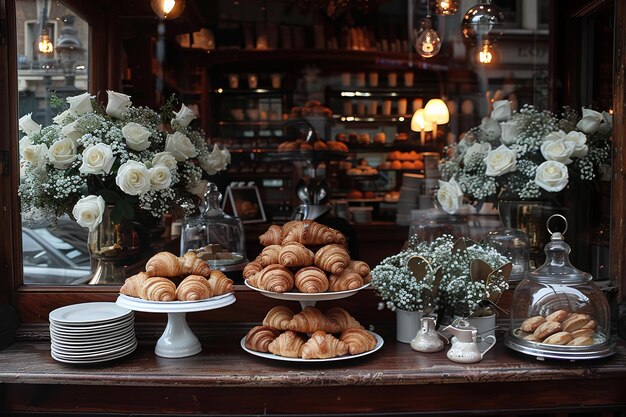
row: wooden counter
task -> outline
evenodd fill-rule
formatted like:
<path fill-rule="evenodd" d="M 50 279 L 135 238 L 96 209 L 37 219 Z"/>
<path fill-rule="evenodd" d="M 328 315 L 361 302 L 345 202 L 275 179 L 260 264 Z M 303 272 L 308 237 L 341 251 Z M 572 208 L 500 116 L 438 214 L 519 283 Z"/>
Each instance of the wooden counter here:
<path fill-rule="evenodd" d="M 626 413 L 626 344 L 619 342 L 616 356 L 599 360 L 577 362 L 555 361 L 544 362 L 506 349 L 499 334 L 499 342 L 479 364 L 461 365 L 447 360 L 445 353 L 421 354 L 394 340 L 394 331 L 388 328 L 376 329 L 386 340 L 381 350 L 363 358 L 322 364 L 288 363 L 255 357 L 242 350 L 239 343 L 247 329 L 241 326 L 222 327 L 214 324 L 205 326 L 197 333 L 205 347 L 201 354 L 183 359 L 167 359 L 154 356 L 154 340 L 142 341 L 136 352 L 124 358 L 100 365 L 78 366 L 59 363 L 50 358 L 49 341 L 22 341 L 0 352 L 0 410 L 3 415 L 22 412 L 96 413 L 231 414 L 247 415 L 264 414 L 350 414 L 355 415 L 393 413 L 491 414 L 496 413 L 512 414 L 580 410 Z"/>

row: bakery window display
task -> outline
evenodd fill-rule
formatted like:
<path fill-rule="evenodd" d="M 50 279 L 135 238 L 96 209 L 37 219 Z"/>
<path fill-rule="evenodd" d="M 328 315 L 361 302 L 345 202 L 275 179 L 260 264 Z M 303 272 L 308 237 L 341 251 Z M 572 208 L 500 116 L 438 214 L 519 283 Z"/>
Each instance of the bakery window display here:
<path fill-rule="evenodd" d="M 197 256 L 195 252 L 189 252 L 180 257 L 168 252 L 159 252 L 146 262 L 145 270 L 126 279 L 120 290 L 120 294 L 116 302 L 119 306 L 136 311 L 168 314 L 168 322 L 162 335 L 156 344 L 155 353 L 159 356 L 173 358 L 192 356 L 200 352 L 202 347 L 197 337 L 193 334 L 186 321 L 186 313 L 210 310 L 225 307 L 235 302 L 233 281 L 224 275 L 221 271 L 210 269 L 206 262 Z"/>
<path fill-rule="evenodd" d="M 515 350 L 541 359 L 548 358 L 576 360 L 601 358 L 615 353 L 616 346 L 610 335 L 610 313 L 607 299 L 601 289 L 593 283 L 591 275 L 575 268 L 569 261 L 570 247 L 564 241 L 564 235 L 568 224 L 562 215 L 553 215 L 548 221 L 548 230 L 551 234 L 551 242 L 545 246 L 546 260 L 541 267 L 526 275 L 515 290 L 512 302 L 510 331 L 506 334 L 505 344 Z M 553 233 L 550 229 L 559 218 L 565 222 L 565 231 Z"/>

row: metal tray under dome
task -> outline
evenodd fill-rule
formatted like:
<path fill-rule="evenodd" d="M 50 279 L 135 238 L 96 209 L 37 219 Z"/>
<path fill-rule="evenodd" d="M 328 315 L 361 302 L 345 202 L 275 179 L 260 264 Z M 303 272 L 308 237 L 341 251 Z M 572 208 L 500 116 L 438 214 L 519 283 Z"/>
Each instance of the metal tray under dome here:
<path fill-rule="evenodd" d="M 594 344 L 589 346 L 571 346 L 551 345 L 537 342 L 527 341 L 516 335 L 514 330 L 506 333 L 504 342 L 505 346 L 522 353 L 536 357 L 537 360 L 543 360 L 546 358 L 571 360 L 569 361 L 596 359 L 607 357 L 613 355 L 616 351 L 616 344 L 614 340 L 600 335 L 596 335 Z"/>

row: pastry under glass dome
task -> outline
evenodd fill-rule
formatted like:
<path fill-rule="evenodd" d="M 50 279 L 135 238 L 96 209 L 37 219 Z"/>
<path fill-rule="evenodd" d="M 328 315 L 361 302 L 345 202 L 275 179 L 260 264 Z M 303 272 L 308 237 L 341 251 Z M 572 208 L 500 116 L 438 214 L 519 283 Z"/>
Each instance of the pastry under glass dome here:
<path fill-rule="evenodd" d="M 599 287 L 592 281 L 593 277 L 588 273 L 576 269 L 569 261 L 570 246 L 562 240 L 568 223 L 562 215 L 553 215 L 547 222 L 552 241 L 545 246 L 546 262 L 533 272 L 528 273 L 516 288 L 511 305 L 510 320 L 510 327 L 505 339 L 505 345 L 520 352 L 534 356 L 539 359 L 548 358 L 568 359 L 573 360 L 598 358 L 608 356 L 615 352 L 615 344 L 610 337 L 610 312 L 607 299 Z M 565 229 L 563 233 L 550 231 L 550 224 L 554 223 L 557 217 L 565 221 Z"/>
<path fill-rule="evenodd" d="M 243 268 L 242 264 L 246 262 L 244 229 L 240 219 L 224 213 L 220 206 L 222 195 L 215 184 L 209 182 L 205 198 L 205 204 L 200 215 L 191 217 L 184 222 L 181 235 L 181 255 L 189 251 L 194 251 L 202 259 L 206 261 L 211 268 L 225 271 Z"/>

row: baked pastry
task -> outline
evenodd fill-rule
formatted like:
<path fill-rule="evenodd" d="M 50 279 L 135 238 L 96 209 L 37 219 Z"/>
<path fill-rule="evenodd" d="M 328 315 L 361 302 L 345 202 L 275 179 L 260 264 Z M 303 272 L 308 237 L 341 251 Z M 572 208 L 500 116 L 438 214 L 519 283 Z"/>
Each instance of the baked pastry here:
<path fill-rule="evenodd" d="M 264 326 L 256 326 L 251 329 L 247 334 L 245 340 L 245 344 L 246 348 L 259 352 L 269 352 L 269 344 L 275 340 L 280 334 L 280 331 L 272 327 L 263 325 Z"/>
<path fill-rule="evenodd" d="M 577 337 L 572 339 L 571 341 L 566 344 L 569 346 L 588 346 L 593 344 L 593 339 L 594 338 L 590 337 L 580 336 L 582 337 Z"/>
<path fill-rule="evenodd" d="M 523 322 L 520 328 L 523 331 L 532 333 L 533 332 L 542 324 L 546 322 L 546 318 L 545 318 L 541 316 L 535 316 L 527 319 Z"/>
<path fill-rule="evenodd" d="M 139 272 L 139 273 L 127 278 L 124 283 L 120 289 L 120 293 L 126 295 L 134 297 L 140 297 L 141 291 L 144 284 L 148 277 L 147 273 L 143 272 Z"/>
<path fill-rule="evenodd" d="M 370 274 L 371 270 L 369 266 L 366 262 L 357 260 L 351 260 L 346 268 L 357 273 L 362 277 L 366 277 Z"/>
<path fill-rule="evenodd" d="M 285 267 L 279 264 L 273 264 L 267 266 L 254 276 L 254 285 L 258 288 L 273 292 L 283 293 L 291 290 L 294 286 L 294 277 L 291 271 Z"/>
<path fill-rule="evenodd" d="M 545 317 L 547 321 L 553 321 L 562 322 L 570 316 L 570 313 L 564 310 L 558 310 L 554 312 Z"/>
<path fill-rule="evenodd" d="M 580 329 L 592 329 L 592 330 L 596 328 L 596 321 L 594 320 L 590 320 Z"/>
<path fill-rule="evenodd" d="M 572 334 L 573 338 L 584 337 L 589 337 L 593 338 L 595 334 L 595 333 L 594 329 L 588 328 L 582 328 L 580 329 L 572 332 Z"/>
<path fill-rule="evenodd" d="M 260 271 L 263 267 L 257 260 L 249 262 L 244 268 L 243 271 L 243 278 L 248 279 Z"/>
<path fill-rule="evenodd" d="M 283 235 L 284 237 L 282 243 L 284 245 L 290 242 L 298 242 L 304 245 L 323 245 L 335 243 L 345 243 L 345 238 L 339 231 L 311 220 L 305 220 L 295 224 L 287 230 L 283 229 Z"/>
<path fill-rule="evenodd" d="M 276 355 L 287 357 L 297 358 L 301 357 L 301 354 L 305 341 L 300 334 L 292 331 L 286 331 L 281 334 L 268 345 L 268 351 Z"/>
<path fill-rule="evenodd" d="M 267 246 L 281 243 L 283 238 L 282 233 L 282 228 L 277 225 L 271 225 L 267 231 L 263 234 L 259 236 L 259 240 L 262 246 Z"/>
<path fill-rule="evenodd" d="M 234 292 L 234 282 L 219 270 L 213 270 L 210 274 L 208 282 L 212 290 L 212 296 L 216 296 L 229 293 Z"/>
<path fill-rule="evenodd" d="M 189 275 L 180 283 L 176 289 L 176 299 L 180 301 L 195 301 L 208 298 L 212 296 L 212 289 L 208 281 L 205 277 L 197 275 Z"/>
<path fill-rule="evenodd" d="M 572 332 L 582 328 L 590 321 L 590 316 L 585 314 L 574 313 L 562 323 L 563 330 L 568 332 Z"/>
<path fill-rule="evenodd" d="M 340 274 L 331 274 L 329 278 L 329 291 L 346 291 L 361 288 L 364 284 L 363 278 L 357 273 L 351 270 L 347 269 Z"/>
<path fill-rule="evenodd" d="M 361 328 L 351 328 L 342 332 L 339 339 L 348 345 L 349 353 L 353 355 L 369 351 L 376 347 L 377 341 L 373 334 L 370 332 Z"/>
<path fill-rule="evenodd" d="M 326 317 L 327 317 L 339 325 L 340 329 L 339 331 L 343 332 L 349 329 L 356 328 L 363 328 L 359 322 L 352 316 L 351 316 L 349 312 L 344 309 L 340 307 L 334 307 L 325 312 Z"/>
<path fill-rule="evenodd" d="M 329 287 L 329 281 L 325 272 L 316 267 L 311 266 L 309 267 L 305 267 L 296 272 L 294 277 L 295 283 L 295 287 L 300 291 L 304 293 L 319 293 L 327 291 Z"/>
<path fill-rule="evenodd" d="M 165 277 L 150 277 L 145 282 L 142 288 L 140 295 L 142 299 L 153 301 L 172 301 L 176 300 L 176 286 L 172 281 Z"/>
<path fill-rule="evenodd" d="M 145 269 L 148 276 L 152 277 L 156 276 L 165 277 L 176 277 L 184 275 L 199 275 L 207 277 L 210 273 L 210 269 L 206 262 L 199 258 L 195 252 L 187 252 L 184 256 L 179 257 L 169 252 L 159 252 L 147 261 Z"/>
<path fill-rule="evenodd" d="M 323 331 L 316 331 L 307 342 L 306 341 L 302 348 L 301 355 L 303 359 L 322 359 L 331 358 L 344 355 L 348 353 L 349 349 L 347 344 L 336 338 L 334 336 Z"/>
<path fill-rule="evenodd" d="M 541 341 L 545 339 L 549 336 L 558 332 L 562 331 L 561 323 L 553 321 L 546 321 L 537 327 L 533 334 L 537 340 Z"/>
<path fill-rule="evenodd" d="M 550 336 L 543 340 L 543 343 L 550 344 L 561 345 L 565 345 L 569 343 L 569 342 L 573 340 L 573 338 L 571 334 L 567 332 L 562 331 L 554 334 Z"/>
<path fill-rule="evenodd" d="M 276 306 L 271 309 L 266 315 L 262 322 L 264 326 L 269 326 L 278 330 L 288 330 L 288 324 L 294 316 L 294 312 L 288 307 L 284 306 Z"/>
<path fill-rule="evenodd" d="M 258 262 L 264 267 L 273 264 L 279 264 L 278 257 L 282 246 L 278 245 L 269 245 L 264 248 L 256 260 Z"/>
<path fill-rule="evenodd" d="M 182 257 L 178 257 L 181 264 L 181 275 L 200 275 L 206 277 L 210 275 L 210 269 L 207 263 L 201 259 L 196 256 L 198 255 L 194 252 L 186 252 Z"/>
<path fill-rule="evenodd" d="M 314 264 L 319 268 L 333 274 L 340 274 L 349 265 L 350 259 L 349 254 L 343 246 L 339 244 L 330 244 L 321 248 L 315 253 Z"/>
<path fill-rule="evenodd" d="M 339 325 L 325 316 L 322 312 L 315 308 L 309 306 L 300 312 L 294 315 L 287 325 L 287 329 L 302 333 L 312 333 L 319 330 L 323 330 L 327 333 L 338 333 L 340 329 Z"/>
<path fill-rule="evenodd" d="M 278 254 L 277 264 L 278 263 L 286 267 L 304 267 L 312 265 L 314 260 L 314 253 L 299 242 L 290 242 L 281 247 Z"/>

